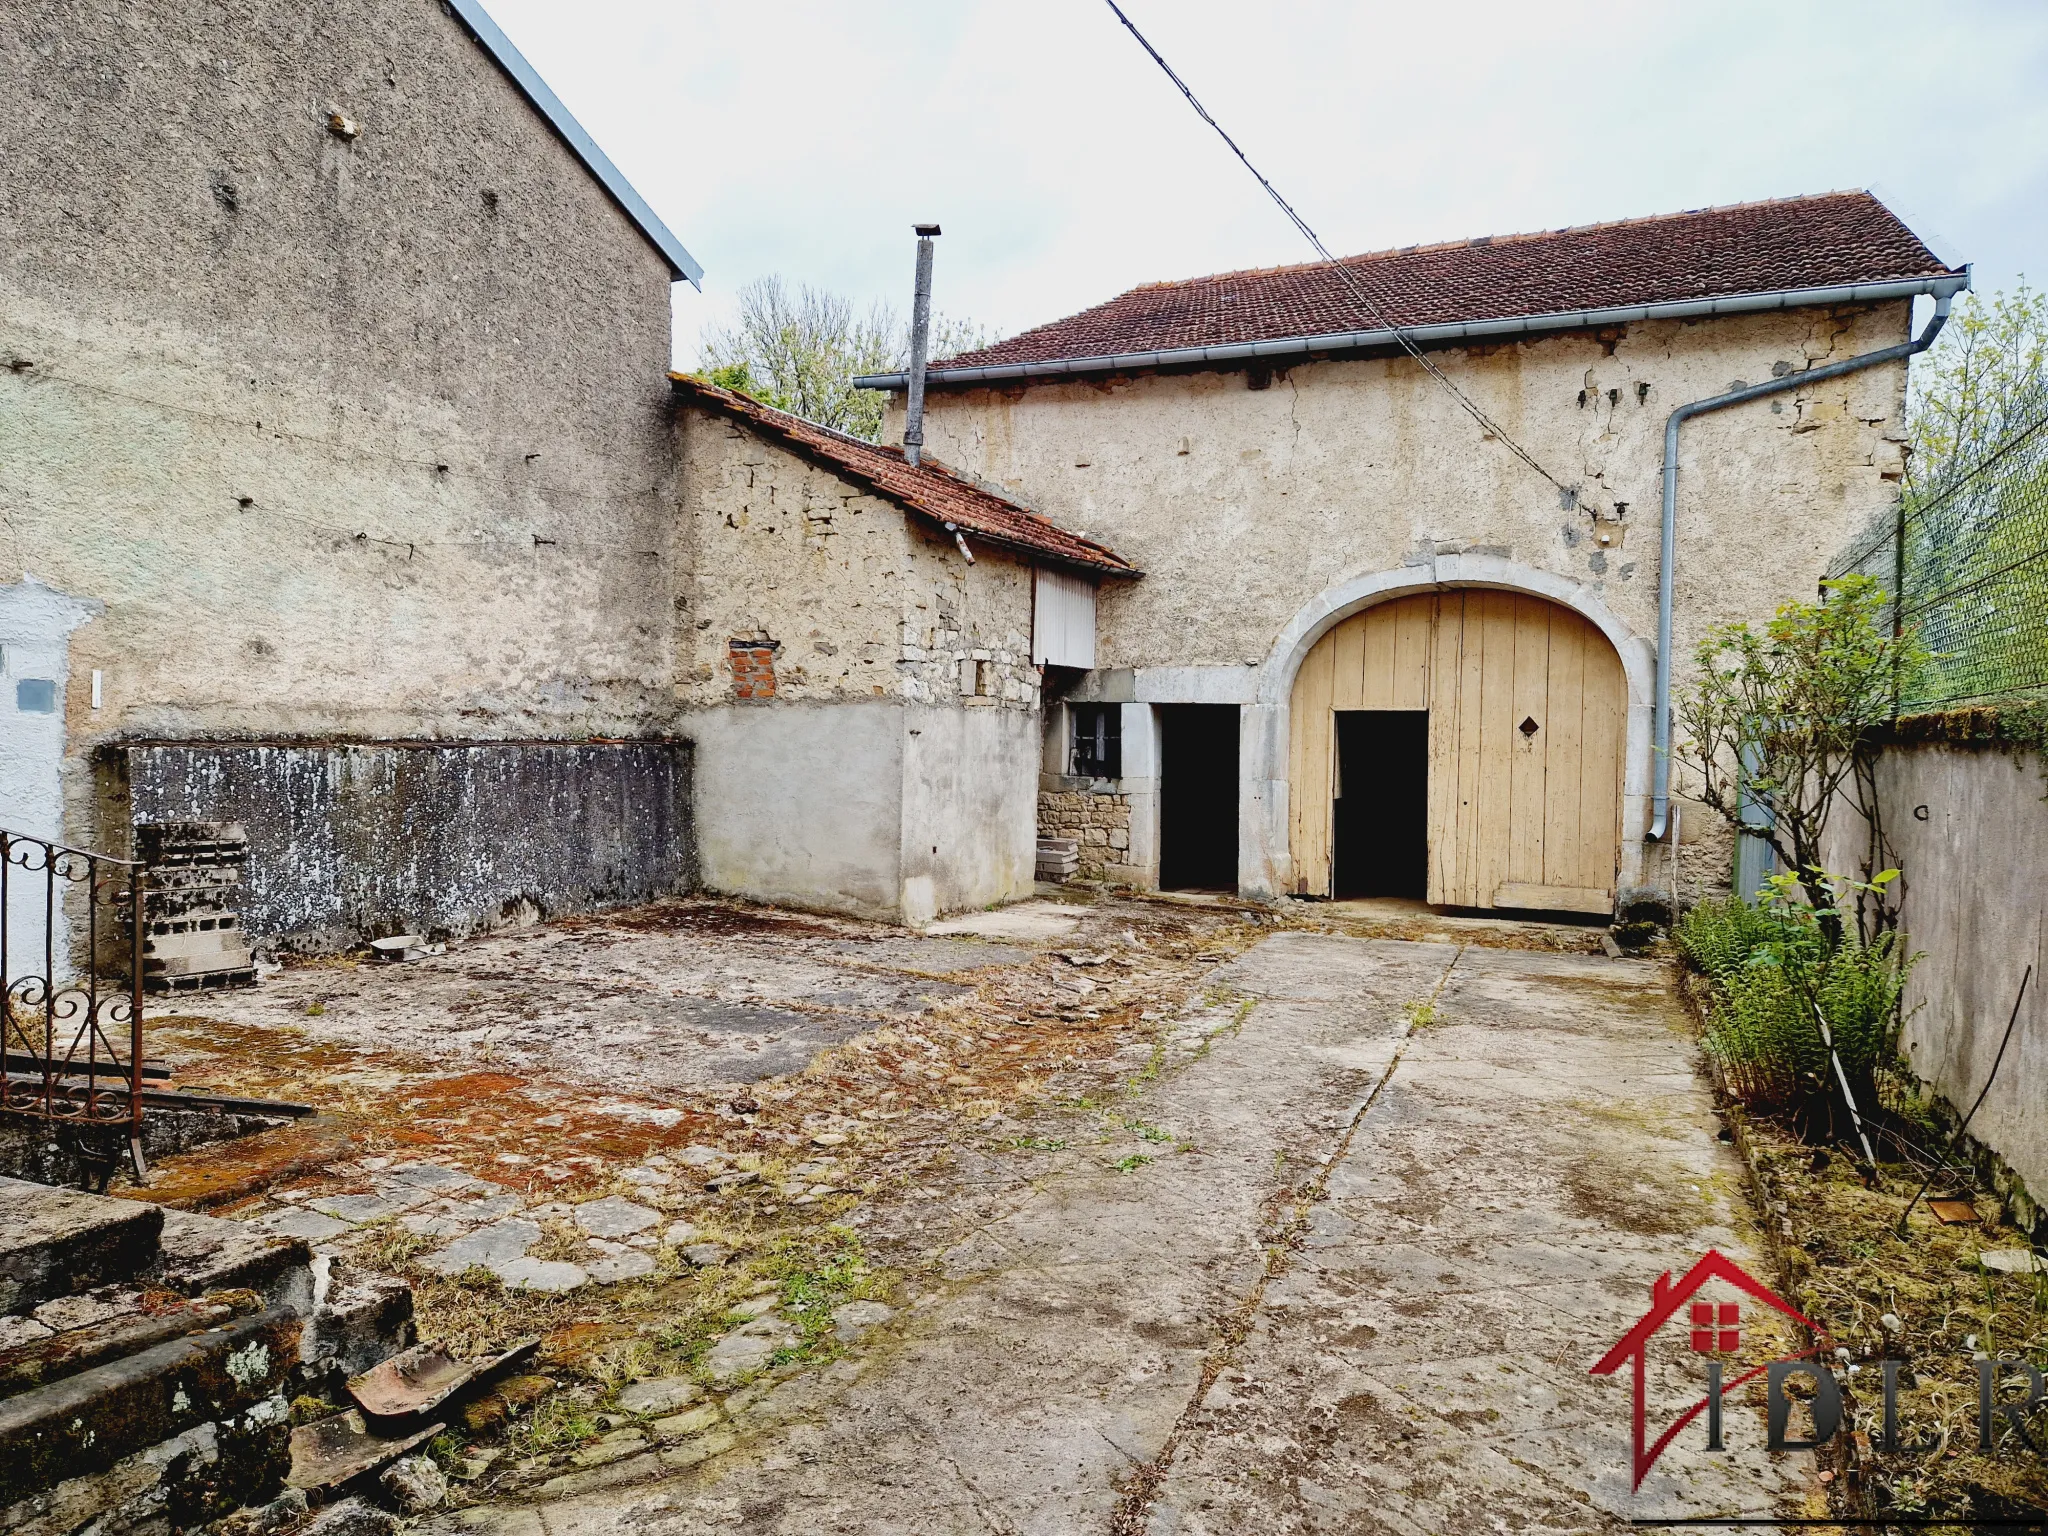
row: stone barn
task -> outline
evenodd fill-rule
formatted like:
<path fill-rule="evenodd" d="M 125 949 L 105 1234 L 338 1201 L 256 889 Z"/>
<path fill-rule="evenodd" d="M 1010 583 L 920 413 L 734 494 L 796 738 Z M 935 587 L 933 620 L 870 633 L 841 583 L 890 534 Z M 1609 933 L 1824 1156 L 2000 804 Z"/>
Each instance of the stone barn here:
<path fill-rule="evenodd" d="M 1968 283 L 1869 193 L 1849 192 L 1377 253 L 1344 261 L 1154 284 L 929 369 L 925 434 L 932 455 L 1069 528 L 1111 544 L 1148 578 L 1103 588 L 1095 665 L 1049 681 L 1040 801 L 1043 830 L 1093 829 L 1084 870 L 1142 885 L 1234 890 L 1252 898 L 1396 895 L 1458 908 L 1610 912 L 1631 893 L 1726 883 L 1727 843 L 1674 784 L 1659 785 L 1659 622 L 1676 679 L 1703 628 L 1812 596 L 1831 552 L 1893 499 L 1904 465 L 1905 358 L 1915 299 L 1945 300 Z M 1665 433 L 1678 409 L 1764 383 L 1774 388 L 1682 425 L 1668 565 L 1660 511 Z M 902 375 L 865 381 L 895 392 L 892 421 L 902 423 Z"/>

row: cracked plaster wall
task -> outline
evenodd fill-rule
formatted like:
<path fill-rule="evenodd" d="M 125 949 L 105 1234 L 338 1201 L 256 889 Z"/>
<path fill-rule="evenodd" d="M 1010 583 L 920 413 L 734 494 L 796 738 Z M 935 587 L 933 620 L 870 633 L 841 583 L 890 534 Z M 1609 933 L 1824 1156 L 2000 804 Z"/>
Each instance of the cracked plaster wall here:
<path fill-rule="evenodd" d="M 1307 362 L 1270 373 L 1190 372 L 931 392 L 926 427 L 930 455 L 1027 503 L 1063 526 L 1104 540 L 1147 573 L 1141 582 L 1106 584 L 1099 601 L 1098 668 L 1136 668 L 1144 696 L 1165 699 L 1145 678 L 1208 680 L 1259 665 L 1305 603 L 1350 578 L 1457 554 L 1497 557 L 1563 578 L 1596 597 L 1638 637 L 1655 638 L 1662 430 L 1677 404 L 1906 339 L 1911 307 L 1902 303 L 1660 323 L 1433 353 L 1433 360 L 1561 481 L 1581 487 L 1578 508 L 1495 443 L 1416 364 L 1402 357 Z M 1890 365 L 1693 421 L 1683 430 L 1675 623 L 1679 673 L 1707 624 L 1764 617 L 1788 599 L 1810 598 L 1831 554 L 1892 500 L 1903 464 L 1905 366 Z M 1703 807 L 1688 807 L 1683 882 L 1688 897 L 1728 880 L 1728 843 Z M 1261 865 L 1279 857 L 1247 822 L 1246 839 Z M 1671 873 L 1660 858 L 1639 876 L 1665 886 Z M 903 400 L 895 395 L 886 434 L 900 438 Z M 1248 757 L 1249 781 L 1272 774 Z"/>
<path fill-rule="evenodd" d="M 0 143 L 0 491 L 0 583 L 27 571 L 104 610 L 72 637 L 65 699 L 67 819 L 74 838 L 121 846 L 122 829 L 95 827 L 88 761 L 99 745 L 132 738 L 642 735 L 672 722 L 667 394 L 671 288 L 665 263 L 450 14 L 416 0 L 343 0 L 310 8 L 263 0 L 232 8 L 30 3 L 0 12 Z M 330 110 L 355 121 L 354 139 L 328 131 Z M 103 672 L 102 706 L 92 709 L 85 679 Z"/>
<path fill-rule="evenodd" d="M 1034 712 L 1038 707 L 1038 671 L 1030 664 L 1031 568 L 984 546 L 970 566 L 950 540 L 894 505 L 716 413 L 686 408 L 679 420 L 681 502 L 689 572 L 675 599 L 679 696 L 691 707 L 719 704 L 733 697 L 727 648 L 734 639 L 777 642 L 776 691 L 778 699 L 816 701 L 892 698 L 908 702 Z"/>

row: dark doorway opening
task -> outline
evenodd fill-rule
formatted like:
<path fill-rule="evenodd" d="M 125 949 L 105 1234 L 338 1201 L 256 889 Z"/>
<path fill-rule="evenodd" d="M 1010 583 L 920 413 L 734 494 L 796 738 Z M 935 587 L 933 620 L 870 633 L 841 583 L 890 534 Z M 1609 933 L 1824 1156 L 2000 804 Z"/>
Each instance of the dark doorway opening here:
<path fill-rule="evenodd" d="M 1160 881 L 1162 889 L 1237 891 L 1239 710 L 1235 706 L 1165 705 L 1156 707 L 1160 739 Z"/>
<path fill-rule="evenodd" d="M 1427 710 L 1336 712 L 1337 769 L 1333 821 L 1334 897 L 1425 897 L 1427 889 L 1427 842 L 1428 714 Z"/>

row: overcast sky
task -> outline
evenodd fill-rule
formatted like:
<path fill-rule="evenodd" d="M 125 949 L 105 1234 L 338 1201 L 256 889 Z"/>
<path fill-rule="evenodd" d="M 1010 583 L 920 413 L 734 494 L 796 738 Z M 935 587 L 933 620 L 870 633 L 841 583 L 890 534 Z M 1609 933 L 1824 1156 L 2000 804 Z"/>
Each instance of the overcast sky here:
<path fill-rule="evenodd" d="M 1129 0 L 1124 8 L 1336 252 L 1512 232 L 1861 185 L 1877 189 L 1943 256 L 1975 262 L 1980 290 L 2048 269 L 2048 3 L 1904 5 L 1871 0 L 1615 3 L 1604 0 L 1433 0 L 1426 4 Z M 704 293 L 676 289 L 677 359 L 691 362 L 704 324 L 728 318 L 737 287 L 769 272 L 907 308 L 915 220 L 940 221 L 936 306 L 1010 333 L 1072 312 L 1141 282 L 1301 260 L 1313 254 L 1098 0 L 485 0 L 493 15 L 707 270 Z"/>

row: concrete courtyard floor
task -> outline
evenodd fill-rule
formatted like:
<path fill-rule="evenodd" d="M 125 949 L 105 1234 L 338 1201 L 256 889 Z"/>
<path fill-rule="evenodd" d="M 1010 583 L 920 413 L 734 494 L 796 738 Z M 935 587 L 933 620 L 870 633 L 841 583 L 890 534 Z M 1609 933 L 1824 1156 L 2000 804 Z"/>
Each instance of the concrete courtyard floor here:
<path fill-rule="evenodd" d="M 542 1317 L 555 1353 L 649 1336 L 704 1291 L 717 1320 L 676 1360 L 641 1357 L 583 1392 L 605 1434 L 572 1454 L 503 1459 L 428 1527 L 447 1536 L 579 1536 L 601 1532 L 1565 1532 L 1623 1530 L 1633 1517 L 1819 1512 L 1810 1456 L 1765 1457 L 1755 1405 L 1730 1395 L 1729 1454 L 1708 1454 L 1695 1424 L 1630 1493 L 1628 1375 L 1586 1371 L 1649 1305 L 1651 1283 L 1712 1249 L 1751 1262 L 1740 1164 L 1723 1141 L 1666 968 L 1597 954 L 1588 931 L 1405 914 L 1269 917 L 1230 906 L 1102 899 L 981 914 L 927 935 L 694 901 L 496 937 L 411 966 L 297 966 L 241 997 L 210 998 L 157 1036 L 183 1081 L 305 1097 L 327 1111 L 315 1125 L 172 1162 L 152 1192 L 294 1231 L 359 1264 L 402 1223 L 428 1276 L 480 1256 L 508 1282 L 578 1276 Z M 768 1295 L 731 1313 L 749 1255 L 828 1226 L 864 1245 L 866 1294 L 807 1355 Z M 1675 1324 L 1649 1365 L 1651 1433 L 1702 1394 L 1705 1373 Z M 730 1252 L 702 1270 L 678 1255 L 709 1238 Z"/>

